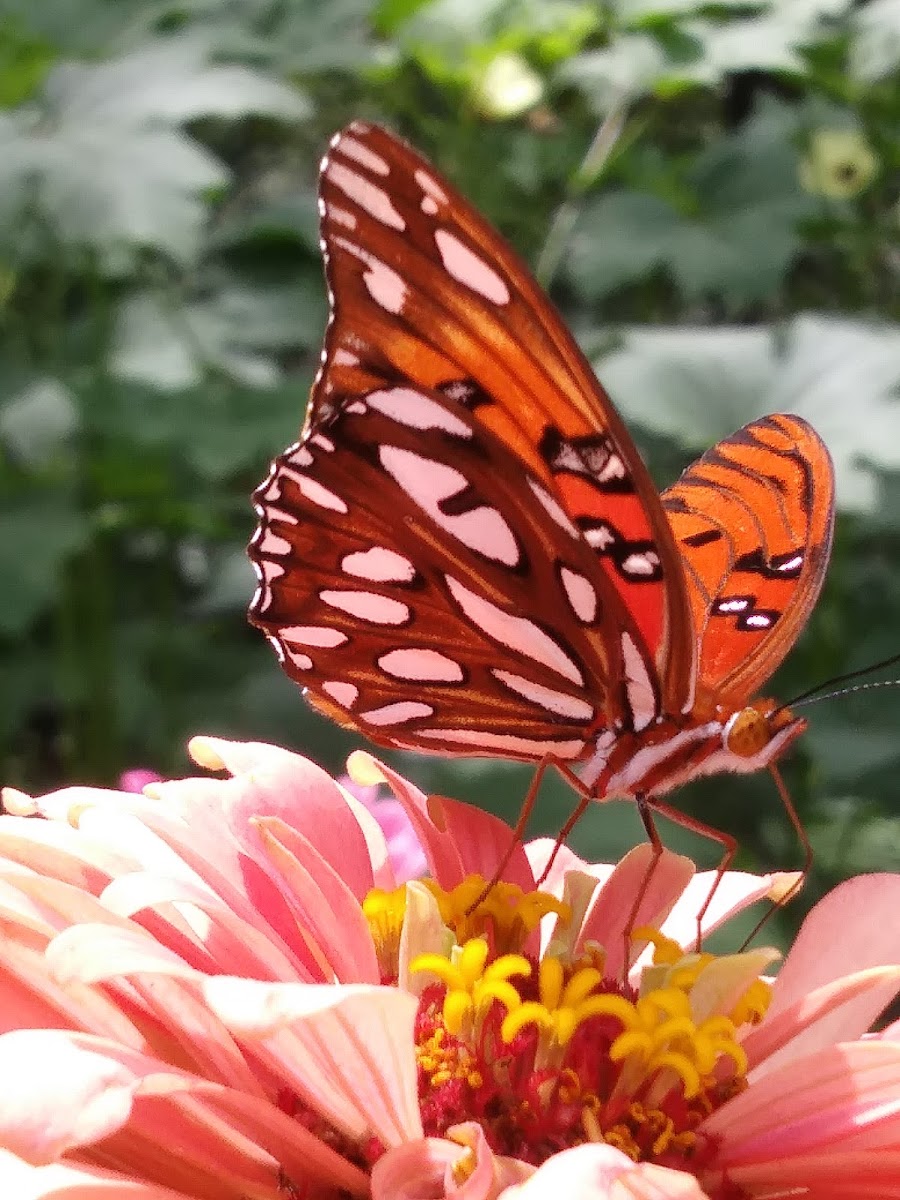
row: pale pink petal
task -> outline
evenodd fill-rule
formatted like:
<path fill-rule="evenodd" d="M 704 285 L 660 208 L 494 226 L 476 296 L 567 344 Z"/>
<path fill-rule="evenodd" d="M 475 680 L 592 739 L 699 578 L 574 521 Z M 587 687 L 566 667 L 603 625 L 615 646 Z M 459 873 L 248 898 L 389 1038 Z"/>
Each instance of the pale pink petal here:
<path fill-rule="evenodd" d="M 340 863 L 340 858 L 329 860 L 323 857 L 305 837 L 277 818 L 264 818 L 256 821 L 267 857 L 283 883 L 283 893 L 308 941 L 315 943 L 339 982 L 378 982 L 380 973 L 370 930 L 359 901 L 344 881 L 343 874 L 331 862 Z"/>
<path fill-rule="evenodd" d="M 106 1163 L 125 1162 L 138 1177 L 170 1177 L 172 1154 L 178 1154 L 179 1179 L 189 1196 L 193 1186 L 200 1192 L 235 1200 L 249 1194 L 276 1194 L 280 1170 L 300 1180 L 318 1180 L 360 1195 L 366 1190 L 365 1176 L 301 1124 L 259 1096 L 228 1089 L 102 1039 L 60 1032 L 27 1030 L 0 1036 L 0 1077 L 14 1071 L 22 1080 L 12 1096 L 0 1095 L 0 1144 L 33 1164 L 48 1163 L 67 1150 L 86 1146 L 103 1137 Z M 35 1070 L 35 1063 L 53 1063 L 52 1070 Z"/>
<path fill-rule="evenodd" d="M 754 1079 L 813 1049 L 863 1034 L 883 1011 L 900 988 L 900 967 L 880 967 L 852 974 L 815 989 L 770 1016 L 743 1037 L 742 1043 L 753 1071 Z M 848 1032 L 837 1039 L 833 1036 L 836 1029 L 849 1026 Z"/>
<path fill-rule="evenodd" d="M 124 918 L 141 917 L 149 909 L 154 910 L 159 923 L 153 926 L 154 935 L 192 965 L 213 971 L 226 971 L 254 978 L 312 982 L 313 978 L 274 934 L 244 921 L 207 889 L 187 882 L 140 871 L 113 881 L 102 893 L 103 908 Z M 169 922 L 177 918 L 190 931 L 191 941 Z M 162 914 L 157 911 L 169 905 Z"/>
<path fill-rule="evenodd" d="M 269 985 L 223 977 L 198 980 L 208 1005 L 234 1033 L 267 1038 L 272 1045 L 259 1046 L 260 1054 L 268 1052 L 286 1078 L 289 1071 L 298 1090 L 302 1089 L 314 1107 L 357 1138 L 371 1131 L 388 1147 L 422 1135 L 413 1044 L 413 1027 L 417 1006 L 416 998 L 395 989 L 363 986 Z"/>
<path fill-rule="evenodd" d="M 658 928 L 684 890 L 695 869 L 690 860 L 665 849 L 657 859 L 650 844 L 645 842 L 630 850 L 594 895 L 590 910 L 583 924 L 580 939 L 581 945 L 590 940 L 601 944 L 606 951 L 606 972 L 612 978 L 621 977 L 625 970 L 625 939 L 636 926 L 650 925 Z M 632 961 L 640 951 L 641 944 L 628 938 L 628 956 Z M 640 895 L 640 902 L 636 912 L 633 905 Z"/>
<path fill-rule="evenodd" d="M 702 929 L 704 937 L 717 929 L 726 921 L 769 894 L 775 877 L 770 875 L 759 876 L 747 873 L 730 871 L 725 873 L 716 887 L 703 918 Z M 689 949 L 693 949 L 697 936 L 697 917 L 701 908 L 708 900 L 716 879 L 716 871 L 707 871 L 694 876 L 662 927 L 663 934 Z"/>
<path fill-rule="evenodd" d="M 564 1151 L 550 1158 L 525 1183 L 505 1189 L 501 1200 L 624 1200 L 706 1200 L 706 1194 L 693 1176 L 682 1172 L 649 1164 L 637 1164 L 620 1151 L 606 1144 L 587 1144 Z"/>
<path fill-rule="evenodd" d="M 359 750 L 348 759 L 348 770 L 355 781 L 362 783 L 384 782 L 388 784 L 409 818 L 417 838 L 425 853 L 431 874 L 442 888 L 450 890 L 470 874 L 477 873 L 490 881 L 510 845 L 511 833 L 509 826 L 498 818 L 473 806 L 435 796 L 428 797 L 388 766 Z M 534 887 L 534 879 L 523 846 L 517 845 L 502 875 L 503 880 L 517 884 L 529 890 Z"/>
<path fill-rule="evenodd" d="M 447 1139 L 426 1138 L 400 1146 L 390 1151 L 376 1163 L 372 1173 L 372 1200 L 494 1200 L 509 1185 L 530 1177 L 536 1168 L 517 1160 L 496 1157 L 490 1149 L 481 1126 L 473 1121 L 450 1128 Z"/>
<path fill-rule="evenodd" d="M 373 887 L 391 892 L 398 884 L 385 834 L 379 823 L 367 808 L 345 787 L 341 784 L 344 797 L 352 814 L 362 830 L 372 868 L 373 878 Z"/>
<path fill-rule="evenodd" d="M 188 966 L 140 932 L 96 926 L 79 926 L 62 933 L 46 951 L 55 975 L 62 981 L 94 982 L 127 977 L 146 996 L 152 996 L 169 1029 L 185 1026 L 194 1055 L 204 1051 L 210 1056 L 202 1065 L 209 1078 L 231 1080 L 236 1068 L 228 1044 L 191 1004 L 192 991 L 165 985 L 166 979 L 183 982 L 200 995 L 212 1016 L 243 1042 L 248 1053 L 353 1137 L 361 1137 L 372 1128 L 387 1146 L 421 1134 L 412 1039 L 417 999 L 394 988 L 267 983 L 224 976 L 209 976 Z M 147 990 L 141 976 L 151 977 L 152 988 Z"/>
<path fill-rule="evenodd" d="M 193 738 L 188 746 L 196 761 L 209 768 L 226 767 L 235 777 L 234 782 L 240 785 L 241 795 L 232 801 L 229 816 L 238 836 L 242 836 L 253 818 L 263 816 L 278 817 L 305 837 L 326 861 L 340 865 L 345 882 L 360 901 L 372 887 L 372 870 L 364 835 L 348 807 L 342 789 L 326 772 L 305 758 L 280 748 L 260 743 L 230 742 L 214 738 Z"/>
<path fill-rule="evenodd" d="M 900 874 L 874 874 L 855 877 L 839 885 L 816 905 L 806 918 L 776 981 L 769 1014 L 774 1016 L 807 993 L 842 976 L 872 967 L 900 964 Z M 855 1033 L 865 1027 L 846 1008 L 836 1020 L 831 1041 L 845 1035 L 848 1025 Z M 862 999 L 860 1012 L 864 1015 L 865 1003 Z"/>
<path fill-rule="evenodd" d="M 592 875 L 600 882 L 604 882 L 612 873 L 614 869 L 613 865 L 588 863 L 577 855 L 567 844 L 558 844 L 554 838 L 545 837 L 532 840 L 525 844 L 526 853 L 535 880 L 541 880 L 541 889 L 549 892 L 558 898 L 562 897 L 566 873 L 573 871 Z"/>
<path fill-rule="evenodd" d="M 44 1166 L 35 1166 L 0 1148 L 0 1195 L 11 1200 L 184 1200 L 184 1194 L 159 1185 L 144 1182 L 95 1167 L 63 1163 L 56 1163 Z"/>
<path fill-rule="evenodd" d="M 126 792 L 141 793 L 145 786 L 162 780 L 162 776 L 153 770 L 145 767 L 135 767 L 122 772 L 118 781 L 118 789 Z"/>
<path fill-rule="evenodd" d="M 718 1141 L 716 1165 L 733 1184 L 753 1188 L 763 1185 L 772 1192 L 804 1189 L 811 1180 L 841 1183 L 841 1171 L 851 1165 L 857 1179 L 875 1182 L 893 1177 L 895 1184 L 900 1178 L 900 1089 L 900 1044 L 873 1039 L 834 1046 L 768 1074 L 723 1106 L 704 1122 L 703 1131 Z M 898 1194 L 888 1188 L 882 1194 L 889 1196 Z M 821 1195 L 832 1195 L 827 1186 Z"/>
<path fill-rule="evenodd" d="M 410 820 L 399 800 L 381 797 L 381 787 L 356 785 L 347 775 L 337 781 L 355 800 L 358 806 L 373 819 L 382 832 L 389 852 L 395 881 L 392 886 L 422 877 L 427 871 L 427 861 Z"/>

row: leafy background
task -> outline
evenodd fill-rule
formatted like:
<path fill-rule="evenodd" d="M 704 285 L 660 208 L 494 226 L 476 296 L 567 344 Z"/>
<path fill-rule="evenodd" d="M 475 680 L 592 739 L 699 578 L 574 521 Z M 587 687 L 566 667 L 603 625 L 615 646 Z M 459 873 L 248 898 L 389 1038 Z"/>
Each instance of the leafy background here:
<path fill-rule="evenodd" d="M 2 0 L 0 25 L 0 775 L 32 791 L 74 780 L 110 783 L 129 765 L 184 774 L 186 737 L 198 731 L 274 740 L 301 749 L 335 770 L 358 742 L 313 715 L 243 616 L 254 583 L 243 551 L 254 524 L 248 497 L 274 453 L 297 435 L 326 317 L 314 213 L 317 160 L 332 131 L 356 115 L 385 121 L 421 147 L 530 259 L 621 407 L 662 485 L 693 456 L 762 411 L 785 409 L 807 416 L 829 442 L 838 470 L 840 508 L 832 573 L 808 631 L 772 687 L 786 699 L 828 677 L 900 651 L 900 242 L 900 0 L 743 2 L 522 0 Z M 811 730 L 785 772 L 818 854 L 805 900 L 779 917 L 789 925 L 824 886 L 855 870 L 898 867 L 897 787 L 899 691 L 888 688 L 855 693 L 810 709 Z M 769 779 L 724 779 L 685 789 L 677 803 L 739 836 L 743 866 L 796 866 L 801 856 Z M 514 814 L 529 780 L 528 769 L 496 763 L 396 756 L 419 784 Z M 618 852 L 641 835 L 628 806 L 595 808 L 576 833 L 581 850 L 599 858 Z M 536 824 L 551 831 L 574 802 L 563 786 L 547 785 Z"/>

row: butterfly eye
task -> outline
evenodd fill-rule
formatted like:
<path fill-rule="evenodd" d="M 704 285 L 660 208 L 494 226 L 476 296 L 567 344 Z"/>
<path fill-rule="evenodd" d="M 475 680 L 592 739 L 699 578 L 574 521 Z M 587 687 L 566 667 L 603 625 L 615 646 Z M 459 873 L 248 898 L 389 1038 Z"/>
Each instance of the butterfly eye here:
<path fill-rule="evenodd" d="M 762 750 L 771 740 L 775 730 L 769 717 L 756 707 L 750 706 L 735 713 L 726 724 L 722 734 L 725 748 L 739 758 L 752 758 Z"/>

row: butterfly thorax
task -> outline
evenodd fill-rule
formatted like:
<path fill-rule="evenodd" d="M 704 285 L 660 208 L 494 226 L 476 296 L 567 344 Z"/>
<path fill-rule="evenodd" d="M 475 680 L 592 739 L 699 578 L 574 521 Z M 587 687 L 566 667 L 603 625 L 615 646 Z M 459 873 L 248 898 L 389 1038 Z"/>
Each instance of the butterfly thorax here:
<path fill-rule="evenodd" d="M 605 731 L 597 736 L 594 752 L 579 772 L 583 781 L 592 788 L 597 799 L 640 796 L 649 798 L 660 796 L 692 778 L 724 772 L 749 773 L 771 764 L 806 727 L 806 721 L 771 699 L 762 698 L 740 708 L 720 708 L 704 720 L 695 711 L 678 717 L 665 716 L 641 731 Z"/>

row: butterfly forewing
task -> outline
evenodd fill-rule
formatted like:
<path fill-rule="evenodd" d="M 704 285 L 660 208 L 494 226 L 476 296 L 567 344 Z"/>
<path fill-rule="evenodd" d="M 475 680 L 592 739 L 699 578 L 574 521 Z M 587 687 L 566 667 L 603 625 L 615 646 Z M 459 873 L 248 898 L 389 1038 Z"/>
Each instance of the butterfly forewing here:
<path fill-rule="evenodd" d="M 424 159 L 384 130 L 356 122 L 333 140 L 320 179 L 321 229 L 331 307 L 326 342 L 301 441 L 278 459 L 255 497 L 261 522 L 249 549 L 260 580 L 250 617 L 272 640 L 287 670 L 328 714 L 383 744 L 434 751 L 573 761 L 599 798 L 621 792 L 652 798 L 706 771 L 755 769 L 782 751 L 801 723 L 778 724 L 767 743 L 744 754 L 725 733 L 793 643 L 819 592 L 830 547 L 833 500 L 832 464 L 820 439 L 799 418 L 772 416 L 753 423 L 706 454 L 660 499 L 618 415 L 550 304 L 510 248 Z"/>
<path fill-rule="evenodd" d="M 571 759 L 583 754 L 591 734 L 616 721 L 629 726 L 646 724 L 658 707 L 652 674 L 632 657 L 639 635 L 582 535 L 542 483 L 458 402 L 403 386 L 375 389 L 348 403 L 275 463 L 269 479 L 256 494 L 262 522 L 251 549 L 262 579 L 252 617 L 273 639 L 286 668 L 328 712 L 385 744 L 536 759 L 550 754 Z"/>
<path fill-rule="evenodd" d="M 332 311 L 323 367 L 311 400 L 306 430 L 314 429 L 347 400 L 402 383 L 454 397 L 482 425 L 496 434 L 514 457 L 548 488 L 581 530 L 636 628 L 641 654 L 657 670 L 665 707 L 678 712 L 690 698 L 694 664 L 688 601 L 680 573 L 666 571 L 664 564 L 675 560 L 673 538 L 651 480 L 619 418 L 570 335 L 519 259 L 464 199 L 419 156 L 384 130 L 357 122 L 334 139 L 320 178 L 320 207 Z"/>
<path fill-rule="evenodd" d="M 820 592 L 830 552 L 833 523 L 833 470 L 827 448 L 810 426 L 800 418 L 778 414 L 754 422 L 712 448 L 663 494 L 662 500 L 681 550 L 699 645 L 698 691 L 721 703 L 745 703 L 771 675 L 795 641 Z"/>

